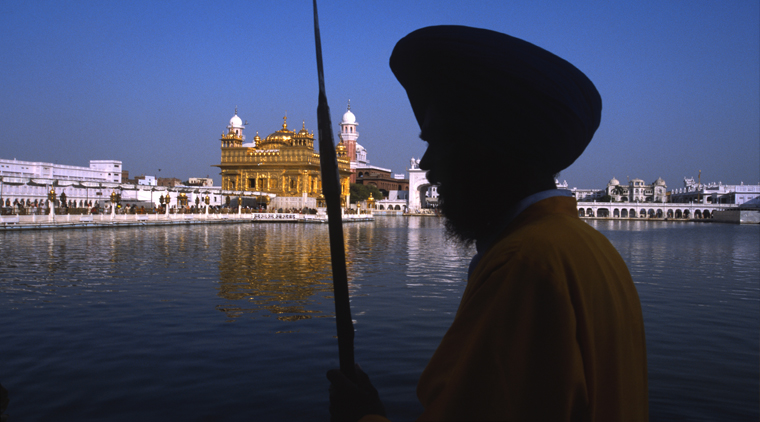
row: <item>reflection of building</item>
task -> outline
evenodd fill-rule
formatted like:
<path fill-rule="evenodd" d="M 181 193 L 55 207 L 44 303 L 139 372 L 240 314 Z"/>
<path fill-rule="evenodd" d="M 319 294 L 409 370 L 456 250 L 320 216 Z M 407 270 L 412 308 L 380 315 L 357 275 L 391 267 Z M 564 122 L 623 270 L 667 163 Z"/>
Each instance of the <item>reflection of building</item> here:
<path fill-rule="evenodd" d="M 670 201 L 676 203 L 702 203 L 725 204 L 735 204 L 739 205 L 754 201 L 760 198 L 760 184 L 754 185 L 746 185 L 742 183 L 739 185 L 725 185 L 720 182 L 703 184 L 696 181 L 692 178 L 684 178 L 684 187 L 672 190 L 670 193 Z"/>
<path fill-rule="evenodd" d="M 219 265 L 220 281 L 217 294 L 228 302 L 216 307 L 232 318 L 246 314 L 273 315 L 284 321 L 293 321 L 315 317 L 330 317 L 332 309 L 330 301 L 324 301 L 324 295 L 332 295 L 329 239 L 319 225 L 289 224 L 262 224 L 250 226 L 237 225 L 225 227 L 222 232 Z M 351 260 L 347 258 L 347 266 L 350 271 Z"/>
<path fill-rule="evenodd" d="M 314 151 L 314 135 L 305 129 L 305 123 L 300 131 L 289 130 L 286 117 L 281 129 L 262 139 L 257 134 L 251 143 L 245 143 L 244 126 L 236 110 L 235 115 L 231 118 L 227 133 L 221 135 L 221 163 L 216 166 L 221 168 L 222 190 L 251 192 L 255 195 L 266 195 L 273 198 L 269 208 L 317 208 L 317 199 L 321 194 L 321 180 L 319 154 Z M 342 200 L 348 202 L 350 168 L 346 145 L 342 140 L 337 147 L 338 165 L 342 189 Z"/>

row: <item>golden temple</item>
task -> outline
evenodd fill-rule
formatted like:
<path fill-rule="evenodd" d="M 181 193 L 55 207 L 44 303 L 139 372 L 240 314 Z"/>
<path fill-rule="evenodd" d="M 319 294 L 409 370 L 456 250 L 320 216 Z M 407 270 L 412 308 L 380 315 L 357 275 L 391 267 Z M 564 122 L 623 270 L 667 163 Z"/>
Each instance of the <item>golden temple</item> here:
<path fill-rule="evenodd" d="M 322 191 L 319 154 L 314 150 L 314 134 L 305 129 L 305 121 L 298 132 L 288 129 L 286 116 L 282 128 L 261 139 L 257 133 L 252 143 L 246 143 L 243 131 L 245 126 L 237 114 L 237 107 L 226 132 L 221 134 L 221 163 L 215 166 L 221 169 L 222 191 L 235 191 L 244 196 L 253 196 L 264 199 L 270 209 L 289 209 L 316 208 L 321 205 Z M 349 201 L 350 162 L 342 139 L 336 148 L 341 187 L 341 202 L 345 206 Z"/>

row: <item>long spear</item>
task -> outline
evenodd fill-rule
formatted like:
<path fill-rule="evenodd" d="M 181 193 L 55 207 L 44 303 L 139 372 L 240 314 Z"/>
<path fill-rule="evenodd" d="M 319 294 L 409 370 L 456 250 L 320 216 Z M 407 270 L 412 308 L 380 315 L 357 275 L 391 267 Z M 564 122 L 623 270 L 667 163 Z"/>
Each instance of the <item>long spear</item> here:
<path fill-rule="evenodd" d="M 318 130 L 322 186 L 327 208 L 334 293 L 339 352 L 340 369 L 348 378 L 355 381 L 354 352 L 353 342 L 354 336 L 354 329 L 351 316 L 347 278 L 341 210 L 340 199 L 340 183 L 329 109 L 325 89 L 321 42 L 317 9 L 317 1 L 313 0 L 314 23 L 317 63 L 319 82 L 319 95 L 317 112 L 318 116 Z"/>

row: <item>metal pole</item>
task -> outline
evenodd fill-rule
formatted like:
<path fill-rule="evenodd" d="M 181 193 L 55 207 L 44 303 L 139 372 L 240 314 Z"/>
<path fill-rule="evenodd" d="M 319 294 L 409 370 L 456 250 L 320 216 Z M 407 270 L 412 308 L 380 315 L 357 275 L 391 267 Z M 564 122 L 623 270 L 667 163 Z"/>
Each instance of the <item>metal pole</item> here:
<path fill-rule="evenodd" d="M 323 191 L 327 207 L 331 257 L 339 352 L 340 369 L 347 378 L 356 381 L 356 376 L 354 362 L 354 349 L 353 345 L 354 329 L 351 316 L 345 257 L 340 198 L 340 181 L 329 110 L 325 89 L 321 42 L 316 0 L 313 0 L 314 24 L 317 62 L 319 82 L 319 92 L 317 113 L 318 117 L 319 146 Z"/>

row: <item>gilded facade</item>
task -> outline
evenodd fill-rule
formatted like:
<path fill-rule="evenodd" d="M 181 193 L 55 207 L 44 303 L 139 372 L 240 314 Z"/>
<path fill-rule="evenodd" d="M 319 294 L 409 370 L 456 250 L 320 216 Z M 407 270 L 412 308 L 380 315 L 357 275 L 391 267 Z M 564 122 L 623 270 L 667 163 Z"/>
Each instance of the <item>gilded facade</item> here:
<path fill-rule="evenodd" d="M 288 129 L 286 116 L 281 128 L 262 139 L 257 133 L 252 142 L 246 142 L 243 132 L 244 126 L 236 111 L 225 133 L 221 134 L 221 164 L 222 190 L 260 198 L 269 197 L 269 209 L 290 208 L 317 208 L 322 192 L 319 154 L 314 150 L 314 134 L 306 129 L 304 123 L 299 131 Z M 348 204 L 350 169 L 350 165 L 345 146 L 341 140 L 336 149 L 341 186 L 341 203 Z"/>

